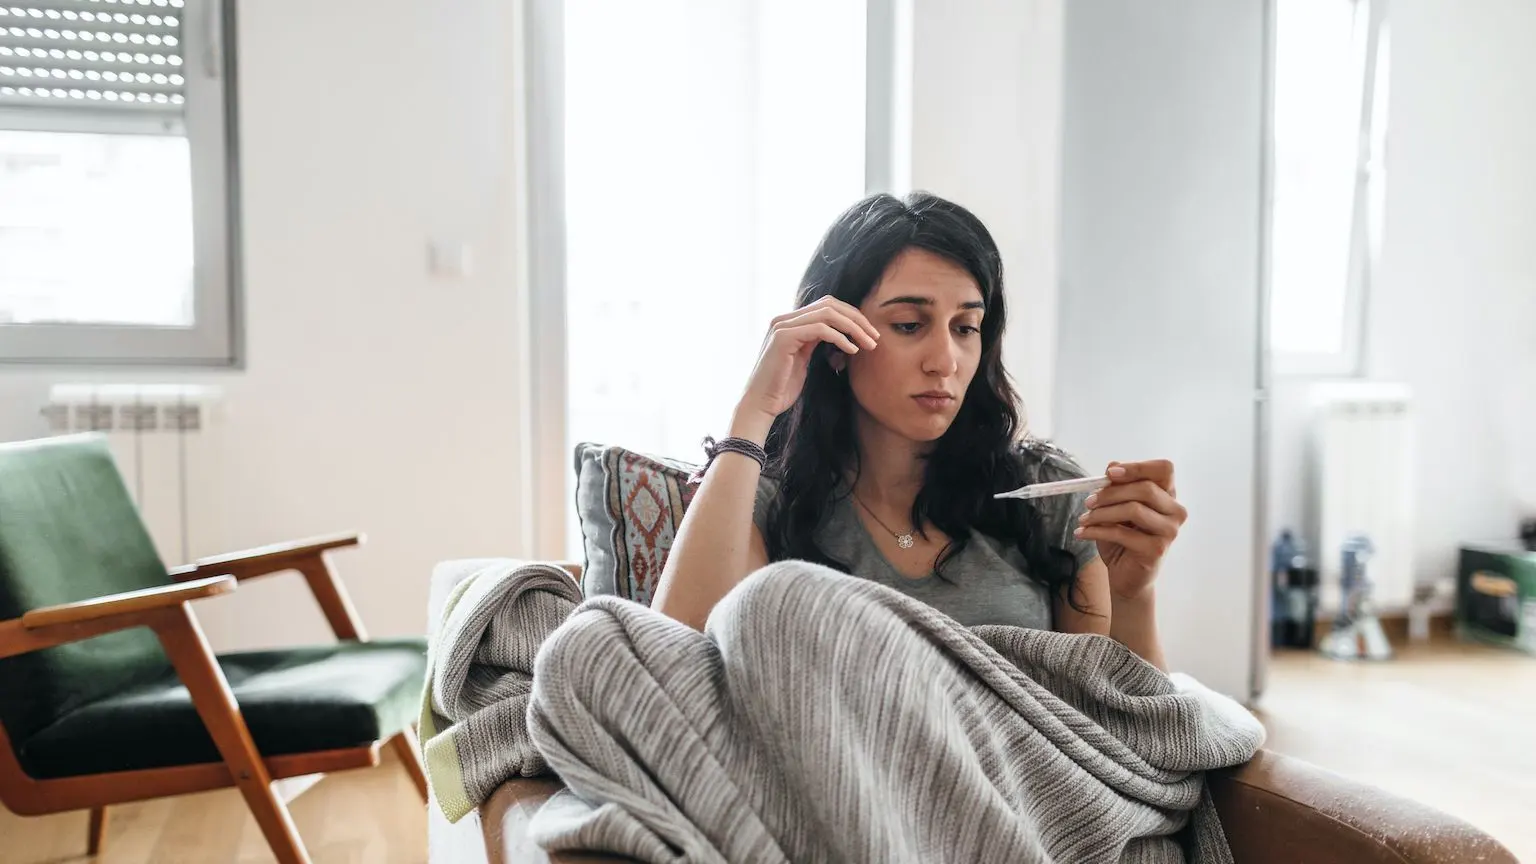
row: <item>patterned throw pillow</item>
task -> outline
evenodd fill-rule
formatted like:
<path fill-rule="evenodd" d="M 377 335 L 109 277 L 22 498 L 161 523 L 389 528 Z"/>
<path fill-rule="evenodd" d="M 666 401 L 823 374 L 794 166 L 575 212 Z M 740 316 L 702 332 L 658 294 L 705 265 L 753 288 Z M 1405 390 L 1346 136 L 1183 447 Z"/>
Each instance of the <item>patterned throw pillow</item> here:
<path fill-rule="evenodd" d="M 699 466 L 643 454 L 620 447 L 585 443 L 576 446 L 577 502 L 585 558 L 582 579 L 584 596 L 615 595 L 646 605 L 650 603 L 683 515 L 697 488 L 686 483 Z"/>

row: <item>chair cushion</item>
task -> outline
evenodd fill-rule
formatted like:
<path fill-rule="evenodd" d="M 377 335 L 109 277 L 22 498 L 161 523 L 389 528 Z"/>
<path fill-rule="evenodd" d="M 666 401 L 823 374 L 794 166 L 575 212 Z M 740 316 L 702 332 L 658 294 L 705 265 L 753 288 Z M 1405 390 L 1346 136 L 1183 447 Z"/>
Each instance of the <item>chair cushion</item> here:
<path fill-rule="evenodd" d="M 425 639 L 404 639 L 225 654 L 218 657 L 259 752 L 268 756 L 361 746 L 404 730 L 419 712 L 426 667 Z M 39 779 L 217 761 L 221 758 L 186 691 L 168 665 L 157 675 L 79 708 L 22 742 L 18 749 L 22 765 L 29 775 Z"/>
<path fill-rule="evenodd" d="M 33 609 L 168 584 L 168 576 L 120 475 L 104 438 L 92 433 L 0 445 L 0 620 L 13 618 Z M 0 660 L 0 720 L 13 742 L 22 741 L 76 709 L 110 693 L 163 665 L 166 659 L 154 634 L 145 628 L 135 628 Z"/>
<path fill-rule="evenodd" d="M 577 503 L 585 557 L 582 578 L 584 596 L 617 595 L 649 606 L 678 527 L 697 487 L 688 485 L 688 478 L 698 469 L 696 465 L 639 453 L 622 447 L 583 443 L 576 447 Z"/>

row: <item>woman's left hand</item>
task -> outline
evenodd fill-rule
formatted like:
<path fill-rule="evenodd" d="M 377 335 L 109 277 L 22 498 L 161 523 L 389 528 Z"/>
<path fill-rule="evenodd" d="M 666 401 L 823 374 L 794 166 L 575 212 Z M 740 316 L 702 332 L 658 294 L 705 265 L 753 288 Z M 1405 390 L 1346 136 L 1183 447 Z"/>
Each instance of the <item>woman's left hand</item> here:
<path fill-rule="evenodd" d="M 1187 511 L 1175 498 L 1173 463 L 1164 460 L 1126 463 L 1111 462 L 1105 471 L 1112 484 L 1090 496 L 1074 536 L 1096 541 L 1100 556 L 1107 567 L 1111 592 L 1117 599 L 1141 599 L 1152 589 L 1162 558 L 1187 518 Z"/>

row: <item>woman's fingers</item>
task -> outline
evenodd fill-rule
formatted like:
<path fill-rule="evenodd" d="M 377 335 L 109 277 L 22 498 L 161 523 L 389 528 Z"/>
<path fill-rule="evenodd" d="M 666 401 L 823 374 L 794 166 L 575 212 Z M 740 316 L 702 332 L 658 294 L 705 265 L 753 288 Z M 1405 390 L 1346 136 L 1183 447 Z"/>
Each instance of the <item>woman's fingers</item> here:
<path fill-rule="evenodd" d="M 1140 481 L 1150 481 L 1172 495 L 1176 495 L 1174 480 L 1174 466 L 1170 460 L 1150 460 L 1146 461 L 1124 463 L 1111 461 L 1106 469 L 1106 474 L 1114 484 L 1132 483 Z"/>
<path fill-rule="evenodd" d="M 835 297 L 829 295 L 812 304 L 806 309 L 814 309 L 818 307 L 824 307 L 837 311 L 855 323 L 875 340 L 880 338 L 880 332 L 857 307 Z"/>
<path fill-rule="evenodd" d="M 1146 533 L 1120 524 L 1083 526 L 1075 530 L 1074 535 L 1081 539 L 1114 543 L 1120 545 L 1139 557 L 1148 558 L 1158 558 L 1165 554 L 1173 538 L 1162 535 Z"/>
<path fill-rule="evenodd" d="M 858 354 L 859 348 L 844 332 L 826 323 L 809 323 L 796 326 L 783 326 L 775 331 L 775 336 L 786 341 L 786 347 L 791 347 L 796 351 L 807 345 L 825 341 L 850 354 Z"/>
<path fill-rule="evenodd" d="M 1128 502 L 1093 508 L 1084 513 L 1080 519 L 1080 524 L 1085 527 L 1096 525 L 1119 524 L 1132 526 L 1143 532 L 1173 537 L 1178 533 L 1178 523 L 1171 517 L 1152 509 L 1140 501 Z"/>
<path fill-rule="evenodd" d="M 1111 461 L 1105 471 L 1112 484 L 1087 500 L 1087 506 L 1091 508 L 1130 501 L 1141 501 L 1159 512 L 1175 518 L 1181 525 L 1187 517 L 1187 510 L 1177 501 L 1174 480 L 1174 466 L 1168 459 L 1124 463 Z"/>
<path fill-rule="evenodd" d="M 814 306 L 808 307 L 799 314 L 787 318 L 776 323 L 775 330 L 780 331 L 812 324 L 823 324 L 835 328 L 865 348 L 874 349 L 877 345 L 877 335 L 873 335 L 861 324 L 842 310 L 831 305 Z"/>
<path fill-rule="evenodd" d="M 881 333 L 858 308 L 831 295 L 827 295 L 807 305 L 775 317 L 772 321 L 772 329 L 777 329 L 785 325 L 797 325 L 816 320 L 827 322 L 827 316 L 819 314 L 826 310 L 833 312 L 851 324 L 853 328 L 845 330 L 851 336 L 860 330 L 872 340 L 878 341 Z"/>
<path fill-rule="evenodd" d="M 1111 462 L 1105 471 L 1112 484 L 1090 496 L 1085 502 L 1086 509 L 1074 534 L 1077 538 L 1117 544 L 1140 558 L 1157 559 L 1164 555 L 1187 517 L 1187 510 L 1175 498 L 1173 465 L 1167 459 L 1127 463 Z"/>
<path fill-rule="evenodd" d="M 1115 483 L 1091 495 L 1084 503 L 1091 511 L 1129 502 L 1139 502 L 1158 512 L 1174 519 L 1181 525 L 1187 518 L 1187 509 L 1163 487 L 1150 480 L 1141 480 Z"/>
<path fill-rule="evenodd" d="M 873 339 L 877 340 L 881 337 L 879 331 L 857 307 L 835 297 L 828 295 L 817 302 L 822 303 L 841 312 L 847 317 L 856 323 L 870 335 Z"/>

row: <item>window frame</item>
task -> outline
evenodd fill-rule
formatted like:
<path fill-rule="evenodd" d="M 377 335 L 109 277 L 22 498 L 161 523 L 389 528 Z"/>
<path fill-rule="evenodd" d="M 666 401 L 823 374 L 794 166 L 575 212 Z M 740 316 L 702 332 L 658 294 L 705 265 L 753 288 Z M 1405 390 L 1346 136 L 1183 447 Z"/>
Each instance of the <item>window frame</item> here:
<path fill-rule="evenodd" d="M 137 365 L 238 367 L 242 360 L 238 134 L 234 0 L 184 0 L 182 36 L 186 99 L 184 120 L 51 109 L 47 116 L 21 109 L 0 109 L 0 125 L 7 129 L 118 134 L 186 134 L 189 144 L 192 178 L 194 250 L 194 325 L 188 328 L 129 324 L 0 323 L 0 364 L 59 365 Z"/>
<path fill-rule="evenodd" d="M 1365 35 L 1360 116 L 1355 137 L 1356 156 L 1342 325 L 1342 345 L 1339 351 L 1300 352 L 1271 349 L 1273 373 L 1285 377 L 1360 377 L 1366 373 L 1368 324 L 1367 312 L 1380 253 L 1374 238 L 1380 233 L 1370 205 L 1384 179 L 1383 154 L 1376 144 L 1385 141 L 1386 106 L 1376 104 L 1388 71 L 1381 60 L 1380 47 L 1388 29 L 1388 0 L 1351 0 L 1356 7 L 1365 6 L 1368 16 Z M 1269 164 L 1276 165 L 1276 138 L 1272 131 L 1267 142 Z M 1275 178 L 1272 171 L 1266 181 L 1272 187 L 1266 197 L 1273 208 Z M 1269 275 L 1271 303 L 1275 286 Z M 1273 343 L 1272 335 L 1265 333 L 1266 343 Z M 1278 2 L 1306 2 L 1302 0 L 1278 0 Z"/>

